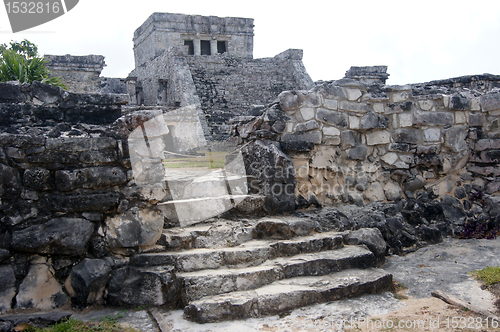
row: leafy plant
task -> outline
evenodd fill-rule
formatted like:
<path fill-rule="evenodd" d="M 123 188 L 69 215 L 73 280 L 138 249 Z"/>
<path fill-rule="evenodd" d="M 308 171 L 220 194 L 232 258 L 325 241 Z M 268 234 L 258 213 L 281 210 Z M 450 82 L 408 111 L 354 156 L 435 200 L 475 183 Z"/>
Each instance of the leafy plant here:
<path fill-rule="evenodd" d="M 474 238 L 479 239 L 495 239 L 500 233 L 499 227 L 489 222 L 482 222 L 475 218 L 469 218 L 465 225 L 462 233 L 462 237 L 468 239 Z"/>
<path fill-rule="evenodd" d="M 11 47 L 9 48 L 4 44 L 0 45 L 0 82 L 11 81 L 18 81 L 21 83 L 31 83 L 35 81 L 57 86 L 66 89 L 66 87 L 60 77 L 49 77 L 50 71 L 46 66 L 48 61 L 37 55 L 37 46 L 24 39 L 22 43 L 11 42 Z"/>
<path fill-rule="evenodd" d="M 485 284 L 489 286 L 494 284 L 500 282 L 500 267 L 498 266 L 487 266 L 487 267 L 481 270 L 475 271 L 470 273 L 473 275 L 478 279 L 483 281 Z"/>
<path fill-rule="evenodd" d="M 137 330 L 130 328 L 126 328 L 114 323 L 107 322 L 95 323 L 89 323 L 70 318 L 54 325 L 53 326 L 42 329 L 31 327 L 24 331 L 31 332 L 61 332 L 65 331 L 78 332 L 93 332 L 97 331 L 116 332 L 137 332 Z"/>

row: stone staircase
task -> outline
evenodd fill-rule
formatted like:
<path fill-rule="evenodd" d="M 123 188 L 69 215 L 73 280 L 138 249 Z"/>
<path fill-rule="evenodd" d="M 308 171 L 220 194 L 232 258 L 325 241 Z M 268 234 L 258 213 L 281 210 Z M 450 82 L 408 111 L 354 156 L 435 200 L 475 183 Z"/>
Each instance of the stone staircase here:
<path fill-rule="evenodd" d="M 137 254 L 131 257 L 130 264 L 144 273 L 152 273 L 170 281 L 176 279 L 179 304 L 184 310 L 184 318 L 200 323 L 240 319 L 277 314 L 308 305 L 385 291 L 392 288 L 392 275 L 375 268 L 376 256 L 364 246 L 344 245 L 349 232 L 315 232 L 315 223 L 291 217 L 280 219 L 245 220 L 241 222 L 220 220 L 191 227 L 166 229 L 158 243 L 163 251 Z"/>

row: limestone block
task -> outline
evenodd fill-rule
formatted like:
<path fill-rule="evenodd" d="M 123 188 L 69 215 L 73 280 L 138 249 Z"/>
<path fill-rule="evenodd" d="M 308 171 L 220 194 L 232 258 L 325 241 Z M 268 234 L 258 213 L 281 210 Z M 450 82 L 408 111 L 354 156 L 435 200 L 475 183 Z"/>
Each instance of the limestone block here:
<path fill-rule="evenodd" d="M 399 91 L 390 94 L 390 100 L 395 103 L 397 103 L 405 101 L 408 99 L 409 99 L 410 95 L 408 91 Z"/>
<path fill-rule="evenodd" d="M 385 104 L 383 103 L 374 103 L 373 106 L 373 110 L 378 113 L 384 113 L 385 111 Z"/>
<path fill-rule="evenodd" d="M 111 149 L 115 149 L 117 146 L 117 141 L 114 139 L 109 137 L 89 138 L 83 138 L 68 137 L 64 138 L 48 138 L 46 141 L 46 149 L 55 151 L 64 152 L 76 152 L 93 151 Z"/>
<path fill-rule="evenodd" d="M 391 137 L 390 132 L 386 131 L 380 131 L 382 130 L 378 131 L 374 131 L 367 133 L 366 134 L 366 144 L 372 146 L 370 145 L 374 145 L 385 144 L 390 143 L 390 139 Z"/>
<path fill-rule="evenodd" d="M 304 96 L 304 105 L 308 106 L 309 107 L 320 107 L 322 104 L 322 97 L 320 94 L 314 93 L 310 93 Z"/>
<path fill-rule="evenodd" d="M 352 88 L 343 88 L 344 91 L 346 96 L 349 101 L 354 101 L 358 99 L 362 96 L 362 91 L 358 89 Z"/>
<path fill-rule="evenodd" d="M 450 104 L 451 96 L 447 95 L 443 95 L 443 104 L 445 108 L 449 108 Z"/>
<path fill-rule="evenodd" d="M 500 139 L 481 139 L 477 141 L 475 145 L 474 150 L 479 151 L 481 151 L 489 149 L 500 149 Z"/>
<path fill-rule="evenodd" d="M 144 269 L 124 267 L 117 270 L 113 271 L 112 277 L 109 283 L 108 290 L 107 301 L 113 305 L 131 305 L 135 306 L 140 305 L 151 305 L 158 306 L 166 304 L 172 305 L 177 299 L 179 290 L 177 289 L 171 272 L 172 268 L 166 267 Z"/>
<path fill-rule="evenodd" d="M 91 259 L 87 258 L 72 268 L 67 286 L 68 292 L 71 295 L 72 305 L 81 308 L 94 304 L 102 304 L 104 289 L 111 276 L 111 266 L 106 260 L 100 259 Z"/>
<path fill-rule="evenodd" d="M 480 101 L 482 110 L 485 111 L 489 112 L 491 111 L 500 110 L 500 92 L 495 92 L 497 93 L 489 93 L 484 95 L 480 97 Z"/>
<path fill-rule="evenodd" d="M 374 182 L 369 185 L 367 189 L 363 194 L 364 198 L 372 202 L 378 202 L 385 201 L 386 197 L 385 197 L 383 188 L 381 183 L 379 182 Z"/>
<path fill-rule="evenodd" d="M 359 117 L 355 116 L 349 116 L 349 128 L 352 129 L 360 129 L 361 124 L 360 119 Z"/>
<path fill-rule="evenodd" d="M 368 150 L 366 146 L 364 145 L 360 145 L 349 149 L 347 152 L 347 159 L 352 160 L 365 160 L 368 154 Z"/>
<path fill-rule="evenodd" d="M 12 300 L 16 294 L 16 278 L 12 266 L 8 265 L 0 265 L 0 280 L 3 282 L 0 282 L 0 313 L 5 311 L 11 309 Z"/>
<path fill-rule="evenodd" d="M 324 126 L 322 130 L 323 131 L 323 135 L 330 136 L 340 136 L 340 130 L 335 127 L 328 126 Z"/>
<path fill-rule="evenodd" d="M 154 244 L 160 238 L 164 223 L 163 214 L 158 209 L 152 208 L 142 209 L 132 208 L 124 214 L 108 217 L 106 221 L 106 238 L 108 246 L 112 248 L 128 248 L 142 246 L 149 246 Z"/>
<path fill-rule="evenodd" d="M 404 169 L 409 169 L 410 167 L 410 165 L 401 160 L 399 160 L 395 162 L 393 166 L 397 167 L 395 168 Z"/>
<path fill-rule="evenodd" d="M 419 99 L 418 104 L 421 110 L 428 111 L 429 111 L 433 108 L 434 104 L 435 103 L 431 100 L 420 100 Z"/>
<path fill-rule="evenodd" d="M 385 116 L 377 114 L 373 112 L 368 112 L 360 118 L 360 129 L 368 129 L 383 128 L 387 128 L 389 125 L 389 119 Z"/>
<path fill-rule="evenodd" d="M 23 184 L 29 188 L 39 191 L 43 191 L 50 190 L 52 186 L 51 175 L 50 171 L 42 168 L 31 168 L 24 171 L 23 177 Z"/>
<path fill-rule="evenodd" d="M 120 198 L 119 193 L 112 189 L 111 190 L 103 189 L 99 191 L 95 190 L 88 194 L 82 194 L 78 193 L 72 194 L 68 193 L 54 194 L 47 194 L 44 198 L 51 210 L 57 212 L 64 212 L 68 213 L 75 212 L 93 211 L 106 212 L 112 212 L 117 207 Z"/>
<path fill-rule="evenodd" d="M 388 164 L 390 165 L 394 165 L 398 159 L 398 154 L 393 152 L 389 152 L 381 157 L 381 161 L 382 160 Z"/>
<path fill-rule="evenodd" d="M 404 154 L 400 154 L 399 157 L 400 160 L 407 164 L 413 164 L 414 162 L 414 156 L 412 155 Z"/>
<path fill-rule="evenodd" d="M 13 232 L 12 237 L 12 247 L 17 250 L 21 251 L 48 254 L 71 255 L 78 256 L 84 254 L 88 242 L 94 231 L 94 225 L 89 221 L 85 219 L 75 218 L 55 218 L 43 224 L 31 226 L 27 228 L 19 230 Z"/>
<path fill-rule="evenodd" d="M 349 111 L 359 113 L 365 113 L 373 110 L 371 106 L 371 105 L 365 103 L 361 103 L 349 101 L 341 101 L 339 106 L 340 110 Z"/>
<path fill-rule="evenodd" d="M 63 292 L 62 287 L 54 277 L 55 271 L 46 264 L 35 264 L 31 266 L 27 275 L 23 280 L 19 287 L 19 291 L 16 298 L 16 308 L 25 309 L 32 309 L 47 310 L 59 307 L 65 304 L 68 299 L 67 295 Z"/>
<path fill-rule="evenodd" d="M 21 183 L 19 173 L 16 169 L 0 163 L 0 198 L 3 197 L 11 199 L 18 197 L 21 192 Z"/>
<path fill-rule="evenodd" d="M 472 98 L 471 101 L 471 110 L 474 111 L 480 111 L 481 109 L 480 99 L 478 98 Z"/>
<path fill-rule="evenodd" d="M 451 110 L 470 110 L 470 100 L 467 98 L 460 95 L 454 95 L 453 97 L 452 95 L 450 102 L 450 106 L 449 106 Z"/>
<path fill-rule="evenodd" d="M 416 111 L 414 114 L 414 124 L 419 125 L 431 126 L 452 125 L 454 124 L 454 118 L 452 113 L 446 112 L 422 112 Z"/>
<path fill-rule="evenodd" d="M 324 136 L 322 139 L 322 144 L 334 146 L 336 146 L 340 145 L 341 139 L 340 141 L 340 137 L 336 136 Z"/>
<path fill-rule="evenodd" d="M 392 201 L 398 200 L 402 197 L 402 193 L 403 193 L 401 188 L 397 183 L 393 181 L 390 181 L 385 184 L 384 189 L 384 193 L 387 199 L 387 200 Z"/>
<path fill-rule="evenodd" d="M 463 124 L 467 122 L 467 120 L 465 112 L 455 112 L 455 123 L 459 124 Z"/>
<path fill-rule="evenodd" d="M 314 130 L 312 131 L 289 134 L 289 133 L 282 135 L 281 140 L 281 145 L 284 150 L 293 151 L 309 151 L 313 149 L 315 144 L 321 143 L 322 137 L 322 132 L 318 130 Z"/>
<path fill-rule="evenodd" d="M 315 120 L 310 120 L 304 123 L 300 123 L 295 126 L 295 132 L 303 132 L 312 130 L 317 129 L 320 127 L 319 123 Z"/>
<path fill-rule="evenodd" d="M 332 110 L 338 110 L 338 101 L 334 99 L 325 99 L 323 103 L 324 108 L 326 108 Z"/>
<path fill-rule="evenodd" d="M 127 182 L 127 178 L 125 173 L 121 168 L 115 167 L 92 167 L 90 168 L 83 168 L 72 170 L 61 170 L 55 172 L 55 176 L 56 188 L 60 191 L 71 191 L 80 188 L 92 189 L 104 187 L 108 187 L 121 185 Z"/>
<path fill-rule="evenodd" d="M 334 111 L 329 110 L 322 108 L 318 108 L 317 111 L 316 117 L 319 121 L 332 125 L 344 128 L 347 127 L 347 116 L 345 113 Z"/>
<path fill-rule="evenodd" d="M 278 95 L 278 99 L 280 103 L 282 109 L 286 112 L 298 109 L 304 102 L 304 97 L 300 92 L 298 93 L 294 91 L 284 91 Z"/>
<path fill-rule="evenodd" d="M 315 114 L 315 112 L 314 108 L 308 107 L 302 107 L 300 110 L 300 114 L 301 114 L 303 119 L 306 121 L 307 121 L 314 118 Z"/>
<path fill-rule="evenodd" d="M 412 179 L 405 182 L 404 186 L 404 190 L 405 192 L 409 191 L 413 192 L 420 189 L 424 188 L 427 183 L 426 179 L 420 175 L 417 175 L 416 177 Z"/>
<path fill-rule="evenodd" d="M 342 149 L 346 149 L 355 146 L 357 146 L 360 142 L 361 141 L 359 132 L 358 132 L 351 130 L 345 130 L 341 132 L 341 147 Z"/>
<path fill-rule="evenodd" d="M 413 124 L 413 115 L 410 113 L 402 113 L 398 115 L 399 119 L 399 126 L 402 127 L 411 127 Z"/>
<path fill-rule="evenodd" d="M 466 128 L 462 126 L 455 126 L 444 131 L 445 142 L 444 145 L 449 148 L 454 152 L 457 153 L 468 149 L 466 138 L 468 133 Z"/>
<path fill-rule="evenodd" d="M 460 201 L 454 197 L 446 195 L 441 198 L 441 205 L 443 209 L 443 213 L 446 221 L 454 223 L 459 225 L 463 225 L 467 216 Z"/>
<path fill-rule="evenodd" d="M 348 235 L 347 239 L 347 243 L 353 245 L 358 245 L 363 244 L 367 246 L 370 251 L 376 256 L 379 262 L 385 261 L 385 255 L 387 247 L 387 244 L 384 239 L 381 232 L 378 228 L 362 228 L 352 232 Z"/>
<path fill-rule="evenodd" d="M 479 127 L 484 125 L 486 120 L 485 119 L 485 115 L 480 113 L 469 113 L 469 127 Z"/>
<path fill-rule="evenodd" d="M 259 117 L 249 122 L 238 125 L 238 132 L 240 136 L 240 137 L 245 138 L 249 137 L 262 123 L 263 119 Z M 161 141 L 156 145 L 151 147 L 151 150 L 156 151 L 162 151 L 166 148 L 160 143 L 164 143 Z M 142 141 L 139 142 L 142 144 Z M 130 141 L 129 139 L 129 143 L 130 145 Z"/>
<path fill-rule="evenodd" d="M 487 184 L 486 189 L 486 193 L 491 194 L 498 192 L 500 189 L 500 182 L 491 182 Z"/>
<path fill-rule="evenodd" d="M 417 129 L 404 128 L 406 129 L 401 129 L 395 130 L 393 134 L 393 138 L 394 142 L 399 143 L 417 144 L 420 142 L 421 138 L 421 131 Z"/>
<path fill-rule="evenodd" d="M 424 129 L 423 134 L 424 141 L 429 142 L 439 142 L 441 138 L 441 130 L 438 128 L 426 128 L 428 129 Z"/>
<path fill-rule="evenodd" d="M 388 150 L 392 152 L 409 152 L 411 149 L 411 145 L 407 143 L 392 143 L 388 145 Z"/>

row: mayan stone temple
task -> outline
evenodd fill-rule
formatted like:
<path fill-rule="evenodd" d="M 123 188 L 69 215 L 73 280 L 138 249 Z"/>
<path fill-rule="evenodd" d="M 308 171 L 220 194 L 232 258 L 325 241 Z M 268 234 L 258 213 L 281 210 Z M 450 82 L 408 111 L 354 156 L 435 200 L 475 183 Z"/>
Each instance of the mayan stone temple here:
<path fill-rule="evenodd" d="M 107 78 L 100 75 L 105 64 L 103 56 L 46 55 L 53 75 L 62 77 L 69 90 L 39 83 L 0 82 L 0 315 L 29 308 L 33 312 L 68 309 L 79 310 L 97 307 L 146 308 L 156 322 L 148 331 L 170 331 L 157 315 L 183 310 L 182 319 L 200 324 L 288 314 L 294 309 L 394 290 L 393 275 L 383 268 L 387 257 L 411 253 L 449 238 L 468 238 L 479 226 L 486 236 L 494 237 L 500 223 L 500 76 L 483 74 L 401 86 L 385 85 L 389 75 L 387 66 L 352 67 L 338 80 L 312 82 L 302 61 L 303 50 L 289 49 L 271 58 L 253 59 L 254 19 L 159 13 L 154 13 L 133 33 L 135 68 L 126 78 Z M 0 316 L 0 331 L 10 331 L 14 322 Z"/>

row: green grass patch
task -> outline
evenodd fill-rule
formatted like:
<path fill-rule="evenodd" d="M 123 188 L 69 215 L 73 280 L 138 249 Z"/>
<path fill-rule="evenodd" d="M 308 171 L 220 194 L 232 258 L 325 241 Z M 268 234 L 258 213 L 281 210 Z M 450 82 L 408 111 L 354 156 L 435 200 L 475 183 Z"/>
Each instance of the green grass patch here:
<path fill-rule="evenodd" d="M 104 321 L 97 323 L 89 322 L 85 322 L 71 318 L 54 325 L 43 329 L 31 327 L 23 331 L 32 332 L 138 332 L 138 330 L 131 328 L 121 326 L 115 322 Z"/>
<path fill-rule="evenodd" d="M 212 169 L 225 168 L 225 157 L 228 152 L 214 152 L 202 151 L 199 153 L 204 153 L 204 156 L 172 158 L 164 159 L 163 162 L 165 168 L 185 168 L 200 167 Z"/>
<path fill-rule="evenodd" d="M 487 266 L 487 267 L 481 270 L 471 272 L 471 274 L 477 278 L 478 279 L 482 281 L 487 285 L 489 286 L 494 284 L 500 282 L 500 267 L 498 266 Z"/>

